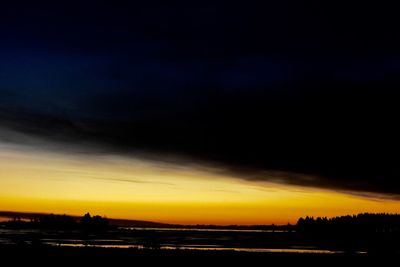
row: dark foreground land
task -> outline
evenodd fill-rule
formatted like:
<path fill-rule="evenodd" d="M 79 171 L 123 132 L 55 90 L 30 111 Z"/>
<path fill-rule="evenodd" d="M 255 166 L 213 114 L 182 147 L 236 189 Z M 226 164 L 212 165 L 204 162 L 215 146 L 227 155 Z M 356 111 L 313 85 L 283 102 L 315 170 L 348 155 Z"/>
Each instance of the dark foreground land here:
<path fill-rule="evenodd" d="M 0 267 L 6 262 L 14 266 L 102 266 L 122 267 L 129 266 L 209 266 L 330 266 L 397 266 L 400 255 L 400 215 L 376 214 L 363 214 L 330 218 L 300 218 L 296 225 L 258 229 L 240 229 L 170 228 L 166 227 L 154 228 L 121 227 L 109 224 L 107 219 L 86 214 L 79 221 L 66 215 L 42 215 L 29 221 L 14 219 L 0 224 Z"/>
<path fill-rule="evenodd" d="M 0 246 L 0 256 L 3 263 L 10 263 L 14 266 L 124 266 L 216 266 L 316 266 L 339 266 L 344 264 L 347 266 L 383 265 L 394 264 L 398 261 L 394 256 L 386 255 L 346 254 L 309 254 L 275 253 L 242 252 L 232 251 L 207 251 L 173 250 L 135 249 L 107 248 L 83 247 L 55 247 L 45 246 L 41 247 L 23 246 Z"/>

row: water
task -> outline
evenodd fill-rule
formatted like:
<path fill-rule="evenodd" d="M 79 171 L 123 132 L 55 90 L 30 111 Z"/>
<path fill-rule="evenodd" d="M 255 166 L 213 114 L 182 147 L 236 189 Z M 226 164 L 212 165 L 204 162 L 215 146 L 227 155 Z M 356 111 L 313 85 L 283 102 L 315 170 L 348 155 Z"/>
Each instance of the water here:
<path fill-rule="evenodd" d="M 0 217 L 0 222 L 5 222 L 10 220 L 12 218 L 1 216 Z"/>
<path fill-rule="evenodd" d="M 326 254 L 339 254 L 345 252 L 340 250 L 324 249 L 311 246 L 303 246 L 292 244 L 289 241 L 284 243 L 284 247 L 279 247 L 282 239 L 287 241 L 297 233 L 281 232 L 274 232 L 262 230 L 208 229 L 178 228 L 123 228 L 117 231 L 110 232 L 104 235 L 98 235 L 82 236 L 79 231 L 66 232 L 62 231 L 49 231 L 33 229 L 29 230 L 11 230 L 2 228 L 0 231 L 0 244 L 6 245 L 23 243 L 28 244 L 42 244 L 51 246 L 70 247 L 88 247 L 134 249 L 188 250 L 209 251 L 231 251 L 246 252 L 269 253 L 303 253 Z M 365 253 L 363 250 L 355 253 Z"/>
<path fill-rule="evenodd" d="M 263 230 L 243 229 L 222 229 L 202 228 L 154 228 L 148 227 L 144 228 L 140 227 L 121 227 L 118 229 L 136 231 L 134 230 L 143 231 L 185 231 L 206 232 L 223 232 L 252 233 L 263 233 L 261 232 L 268 233 L 272 233 L 274 232 L 279 233 L 288 232 L 284 230 Z"/>
<path fill-rule="evenodd" d="M 161 246 L 156 249 L 165 250 L 187 250 L 210 251 L 232 251 L 245 252 L 268 253 L 296 253 L 327 254 L 342 254 L 346 252 L 342 251 L 329 250 L 315 249 L 309 249 L 287 248 L 245 248 L 223 247 L 216 247 L 199 245 L 193 246 L 188 246 Z M 110 248 L 133 249 L 145 249 L 148 247 L 141 245 L 117 244 L 93 244 L 73 243 L 51 242 L 46 242 L 45 244 L 53 246 L 70 247 L 89 247 Z M 359 251 L 355 253 L 363 254 L 367 252 Z"/>

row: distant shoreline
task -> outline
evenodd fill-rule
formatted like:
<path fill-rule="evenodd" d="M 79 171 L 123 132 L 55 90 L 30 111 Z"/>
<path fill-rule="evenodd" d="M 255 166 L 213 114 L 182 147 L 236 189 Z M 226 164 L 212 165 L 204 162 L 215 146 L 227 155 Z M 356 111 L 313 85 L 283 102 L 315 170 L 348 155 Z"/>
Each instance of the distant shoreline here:
<path fill-rule="evenodd" d="M 172 224 L 149 221 L 139 220 L 122 219 L 114 218 L 107 218 L 111 224 L 118 227 L 147 228 L 159 228 L 200 229 L 222 229 L 233 230 L 272 230 L 272 228 L 278 231 L 282 228 L 287 228 L 288 225 L 276 225 L 272 224 L 268 225 L 225 225 L 203 224 Z M 3 211 L 0 211 L 0 223 L 14 218 L 18 217 L 22 220 L 28 221 L 38 216 L 49 215 L 53 213 L 32 212 Z M 78 215 L 73 215 L 65 214 L 77 220 L 78 220 L 82 217 Z M 62 215 L 55 213 L 57 215 Z"/>

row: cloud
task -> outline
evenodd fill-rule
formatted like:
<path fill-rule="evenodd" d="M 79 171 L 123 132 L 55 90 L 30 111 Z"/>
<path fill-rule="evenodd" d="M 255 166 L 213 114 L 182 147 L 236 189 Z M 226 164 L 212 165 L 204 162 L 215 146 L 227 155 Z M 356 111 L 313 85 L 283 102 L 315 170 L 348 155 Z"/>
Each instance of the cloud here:
<path fill-rule="evenodd" d="M 309 91 L 309 95 L 300 99 L 295 97 L 296 92 L 283 96 L 272 96 L 267 93 L 238 93 L 229 97 L 217 96 L 206 100 L 199 98 L 199 102 L 181 106 L 179 102 L 167 103 L 165 112 L 152 112 L 158 108 L 150 106 L 138 117 L 120 119 L 117 111 L 106 120 L 99 120 L 83 118 L 73 119 L 66 117 L 41 114 L 10 112 L 3 112 L 1 116 L 2 129 L 0 133 L 2 141 L 31 146 L 37 149 L 47 149 L 65 153 L 116 154 L 126 156 L 133 156 L 174 165 L 200 166 L 252 181 L 267 181 L 287 184 L 366 193 L 386 194 L 392 198 L 400 194 L 400 184 L 397 178 L 400 173 L 393 155 L 399 149 L 398 131 L 393 123 L 396 117 L 394 98 L 388 91 L 381 93 L 366 86 L 361 100 L 355 92 L 343 90 L 325 91 L 322 96 L 319 90 Z M 127 99 L 134 99 L 135 95 L 116 95 L 100 97 L 99 103 L 110 101 L 121 102 L 125 109 L 130 110 Z M 132 105 L 133 114 L 136 107 Z"/>
<path fill-rule="evenodd" d="M 395 8 L 383 15 L 381 7 L 364 6 L 379 18 L 373 21 L 355 6 L 337 7 L 286 2 L 258 8 L 230 3 L 204 3 L 202 9 L 189 3 L 170 8 L 144 4 L 114 5 L 99 1 L 94 5 L 67 6 L 61 9 L 54 6 L 6 5 L 0 20 L 0 30 L 2 34 L 0 72 L 0 138 L 5 142 L 68 153 L 114 154 L 139 157 L 179 165 L 202 166 L 250 180 L 267 181 L 364 193 L 384 194 L 393 197 L 400 195 L 400 169 L 396 157 L 400 148 L 397 125 L 399 110 L 398 48 L 400 43 L 393 33 L 397 33 Z M 35 17 L 39 10 L 41 20 Z"/>

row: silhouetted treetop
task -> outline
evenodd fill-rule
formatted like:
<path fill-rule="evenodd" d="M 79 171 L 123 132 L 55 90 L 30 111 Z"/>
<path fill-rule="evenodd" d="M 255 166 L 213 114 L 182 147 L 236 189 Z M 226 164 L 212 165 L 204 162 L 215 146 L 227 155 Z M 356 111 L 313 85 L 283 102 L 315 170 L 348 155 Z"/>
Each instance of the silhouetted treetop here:
<path fill-rule="evenodd" d="M 365 213 L 360 213 L 362 214 L 354 215 L 340 216 L 331 218 L 323 217 L 318 217 L 316 218 L 308 216 L 304 218 L 300 218 L 297 223 L 297 228 L 299 231 L 312 232 L 340 231 L 351 232 L 399 232 L 400 228 L 400 214 L 395 214 L 381 213 L 377 214 Z"/>
<path fill-rule="evenodd" d="M 80 223 L 80 228 L 86 231 L 93 231 L 95 232 L 100 231 L 104 231 L 108 229 L 109 227 L 109 223 L 107 219 L 102 217 L 98 215 L 92 217 L 90 214 L 91 213 L 87 213 L 81 218 Z"/>
<path fill-rule="evenodd" d="M 83 217 L 79 218 L 71 216 L 65 215 L 54 215 L 56 214 L 40 215 L 36 216 L 30 219 L 30 221 L 24 220 L 17 216 L 12 219 L 6 223 L 8 227 L 15 228 L 36 228 L 43 229 L 66 230 L 83 230 L 87 232 L 93 232 L 104 231 L 109 228 L 109 224 L 108 219 L 102 217 L 97 215 L 92 217 L 88 212 Z"/>

